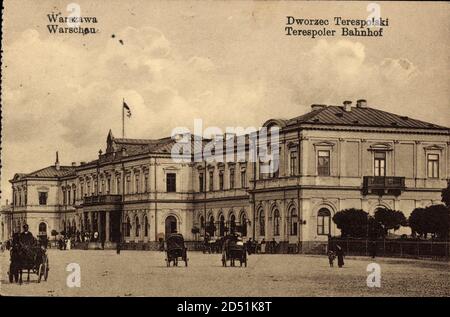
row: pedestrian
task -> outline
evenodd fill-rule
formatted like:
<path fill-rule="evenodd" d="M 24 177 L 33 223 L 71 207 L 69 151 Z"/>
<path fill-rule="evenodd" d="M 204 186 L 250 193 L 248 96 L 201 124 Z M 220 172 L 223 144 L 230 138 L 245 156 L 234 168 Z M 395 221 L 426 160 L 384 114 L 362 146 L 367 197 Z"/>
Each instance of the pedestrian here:
<path fill-rule="evenodd" d="M 374 258 L 376 257 L 376 253 L 377 249 L 376 241 L 374 239 L 371 243 L 371 257 Z"/>
<path fill-rule="evenodd" d="M 337 245 L 336 249 L 336 253 L 338 260 L 338 267 L 340 268 L 344 266 L 344 253 L 341 246 L 339 245 Z"/>
<path fill-rule="evenodd" d="M 266 251 L 266 243 L 264 237 L 261 242 L 261 252 L 263 255 Z"/>
<path fill-rule="evenodd" d="M 249 255 L 253 254 L 252 253 L 252 247 L 253 241 L 252 243 L 252 238 L 248 238 L 250 239 L 246 242 L 246 247 Z"/>
<path fill-rule="evenodd" d="M 116 254 L 120 254 L 121 248 L 121 244 L 122 243 L 118 242 L 116 244 Z"/>
<path fill-rule="evenodd" d="M 275 254 L 277 251 L 277 243 L 275 239 L 273 237 L 272 244 L 272 251 L 271 253 Z"/>
<path fill-rule="evenodd" d="M 328 255 L 329 263 L 330 267 L 333 267 L 335 258 L 336 258 L 336 256 L 334 252 L 335 251 L 330 250 L 328 251 Z"/>

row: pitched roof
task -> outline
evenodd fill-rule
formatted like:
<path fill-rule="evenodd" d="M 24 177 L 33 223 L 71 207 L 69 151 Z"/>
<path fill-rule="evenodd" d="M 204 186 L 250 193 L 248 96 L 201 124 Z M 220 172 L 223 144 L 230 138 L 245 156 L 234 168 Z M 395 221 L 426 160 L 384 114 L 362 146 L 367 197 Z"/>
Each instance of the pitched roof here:
<path fill-rule="evenodd" d="M 26 178 L 30 177 L 37 178 L 57 178 L 71 175 L 75 175 L 75 167 L 69 166 L 60 166 L 59 170 L 55 168 L 57 167 L 53 165 L 27 174 L 21 173 L 15 175 L 14 179 L 17 180 Z"/>
<path fill-rule="evenodd" d="M 293 125 L 305 123 L 310 124 L 337 125 L 356 126 L 379 127 L 417 128 L 420 129 L 450 129 L 450 128 L 441 126 L 434 124 L 384 111 L 368 107 L 352 107 L 350 111 L 345 111 L 342 106 L 323 106 L 322 108 L 314 110 L 301 116 L 290 119 L 286 121 L 286 125 Z"/>

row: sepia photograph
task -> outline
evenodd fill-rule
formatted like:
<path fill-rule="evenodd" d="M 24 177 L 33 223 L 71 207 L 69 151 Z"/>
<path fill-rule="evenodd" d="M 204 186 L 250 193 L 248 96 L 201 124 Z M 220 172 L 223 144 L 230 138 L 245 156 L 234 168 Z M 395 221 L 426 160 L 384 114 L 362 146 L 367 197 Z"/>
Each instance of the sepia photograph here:
<path fill-rule="evenodd" d="M 171 312 L 274 312 L 277 298 L 322 297 L 450 297 L 450 6 L 448 2 L 284 1 L 4 0 L 2 14 L 1 119 L 0 297 L 119 297 L 172 298 Z"/>

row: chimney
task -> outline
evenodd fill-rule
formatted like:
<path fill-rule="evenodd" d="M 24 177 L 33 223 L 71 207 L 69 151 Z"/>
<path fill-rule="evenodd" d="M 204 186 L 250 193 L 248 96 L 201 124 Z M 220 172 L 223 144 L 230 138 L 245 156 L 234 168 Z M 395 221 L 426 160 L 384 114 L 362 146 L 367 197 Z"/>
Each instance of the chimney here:
<path fill-rule="evenodd" d="M 367 101 L 364 99 L 359 99 L 358 101 L 357 99 L 356 107 L 361 108 L 367 107 Z"/>
<path fill-rule="evenodd" d="M 80 164 L 81 165 L 83 165 L 87 163 L 85 161 L 81 161 Z"/>
<path fill-rule="evenodd" d="M 56 151 L 56 156 L 55 167 L 58 172 L 60 170 L 60 166 L 59 159 L 58 151 Z"/>
<path fill-rule="evenodd" d="M 73 168 L 74 167 L 76 166 L 76 162 L 72 162 L 71 164 Z"/>
<path fill-rule="evenodd" d="M 311 110 L 313 111 L 326 108 L 328 106 L 321 104 L 312 104 L 311 106 Z"/>
<path fill-rule="evenodd" d="M 348 112 L 349 111 L 351 111 L 351 107 L 352 101 L 344 101 L 343 104 L 344 110 Z"/>

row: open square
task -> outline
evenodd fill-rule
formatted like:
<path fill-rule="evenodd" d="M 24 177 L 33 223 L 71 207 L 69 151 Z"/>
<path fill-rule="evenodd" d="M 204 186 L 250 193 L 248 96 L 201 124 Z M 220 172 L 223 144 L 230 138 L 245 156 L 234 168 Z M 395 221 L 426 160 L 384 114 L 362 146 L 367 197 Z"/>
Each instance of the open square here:
<path fill-rule="evenodd" d="M 6 270 L 9 263 L 9 253 L 5 252 L 0 254 L 1 274 L 1 295 L 66 296 L 236 296 L 240 297 L 281 296 L 450 296 L 450 264 L 446 262 L 404 259 L 382 258 L 347 257 L 343 268 L 329 267 L 326 256 L 292 255 L 249 255 L 248 260 L 248 267 L 222 267 L 220 254 L 204 254 L 200 252 L 188 252 L 188 268 L 181 261 L 178 267 L 165 267 L 165 252 L 122 251 L 119 256 L 113 250 L 97 251 L 82 251 L 78 250 L 62 251 L 48 250 L 50 266 L 49 277 L 46 282 L 37 283 L 37 276 L 32 274 L 28 284 L 25 273 L 23 285 L 9 283 Z M 366 281 L 369 272 L 366 272 L 367 265 L 374 262 L 381 266 L 381 288 L 368 288 Z M 79 263 L 81 270 L 81 287 L 69 288 L 65 282 L 70 273 L 65 270 L 69 263 Z"/>

